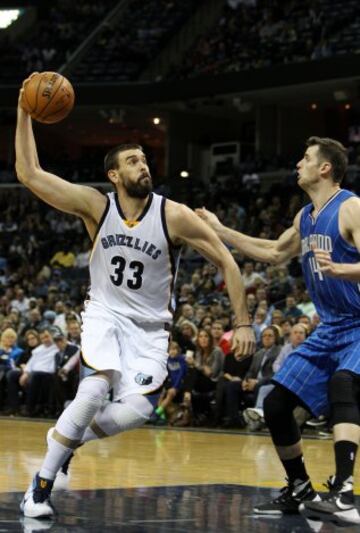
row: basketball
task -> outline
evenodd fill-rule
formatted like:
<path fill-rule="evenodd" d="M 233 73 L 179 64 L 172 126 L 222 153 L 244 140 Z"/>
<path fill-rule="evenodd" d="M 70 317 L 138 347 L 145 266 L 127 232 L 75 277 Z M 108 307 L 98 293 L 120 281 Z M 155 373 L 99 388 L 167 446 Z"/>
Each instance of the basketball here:
<path fill-rule="evenodd" d="M 36 73 L 25 83 L 23 96 L 21 102 L 22 107 L 32 118 L 41 123 L 50 124 L 58 122 L 62 120 L 69 114 L 73 107 L 75 97 L 73 88 L 70 82 L 61 74 L 54 72 L 43 72 Z"/>

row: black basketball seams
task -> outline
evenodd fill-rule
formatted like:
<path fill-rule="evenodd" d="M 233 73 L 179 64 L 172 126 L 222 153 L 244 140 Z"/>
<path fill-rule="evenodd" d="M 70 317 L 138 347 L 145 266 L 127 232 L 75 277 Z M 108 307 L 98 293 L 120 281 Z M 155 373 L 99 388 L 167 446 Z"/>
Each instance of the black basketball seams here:
<path fill-rule="evenodd" d="M 61 81 L 59 85 L 48 101 L 42 109 L 42 110 L 38 112 L 34 118 L 38 118 L 42 119 L 44 117 L 41 117 L 42 114 L 50 103 L 52 102 L 62 85 L 64 81 L 65 78 L 61 75 Z M 42 79 L 41 77 L 40 84 Z"/>

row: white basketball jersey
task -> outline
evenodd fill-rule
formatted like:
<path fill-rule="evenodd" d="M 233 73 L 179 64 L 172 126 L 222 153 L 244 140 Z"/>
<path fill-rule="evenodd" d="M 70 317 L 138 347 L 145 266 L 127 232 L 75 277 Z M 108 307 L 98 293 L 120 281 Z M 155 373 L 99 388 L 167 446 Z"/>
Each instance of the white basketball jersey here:
<path fill-rule="evenodd" d="M 124 315 L 140 323 L 171 323 L 174 310 L 173 291 L 178 263 L 180 258 L 180 249 L 173 246 L 168 235 L 165 214 L 165 198 L 152 192 L 143 212 L 136 222 L 127 222 L 123 213 L 116 193 L 109 193 L 107 206 L 99 226 L 90 260 L 90 277 L 91 281 L 90 300 L 101 304 L 113 313 Z"/>

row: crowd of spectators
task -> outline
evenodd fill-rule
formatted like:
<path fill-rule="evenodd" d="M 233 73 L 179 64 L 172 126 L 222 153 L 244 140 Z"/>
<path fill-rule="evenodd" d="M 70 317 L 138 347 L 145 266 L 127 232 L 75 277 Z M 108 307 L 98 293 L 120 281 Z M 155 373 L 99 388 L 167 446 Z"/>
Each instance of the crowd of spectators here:
<path fill-rule="evenodd" d="M 203 0 L 183 0 L 179 2 L 172 0 L 133 0 L 121 13 L 120 18 L 105 25 L 88 53 L 72 73 L 72 79 L 79 81 L 85 79 L 89 81 L 93 80 L 112 81 L 118 82 L 136 80 L 142 71 L 156 55 L 167 42 L 182 26 Z"/>
<path fill-rule="evenodd" d="M 360 52 L 360 12 L 357 0 L 294 0 L 287 2 L 276 0 L 239 1 L 227 0 L 219 19 L 207 33 L 200 36 L 190 50 L 186 50 L 182 64 L 175 66 L 169 65 L 167 79 L 189 78 L 201 75 L 212 75 L 320 59 L 333 56 Z M 126 5 L 119 16 L 104 25 L 87 53 L 75 67 L 70 78 L 77 81 L 134 81 L 194 12 L 200 1 L 186 0 L 179 2 L 172 0 L 134 0 Z M 116 0 L 108 0 L 98 3 L 81 0 L 77 2 L 55 0 L 50 7 L 41 1 L 38 8 L 38 20 L 27 35 L 13 42 L 0 32 L 0 45 L 8 51 L 0 59 L 2 81 L 20 82 L 25 74 L 37 70 L 58 70 L 91 33 L 105 18 L 116 4 Z"/>
<path fill-rule="evenodd" d="M 225 3 L 221 16 L 207 33 L 200 36 L 191 50 L 187 52 L 181 65 L 172 68 L 167 77 L 171 79 L 195 77 L 201 75 L 216 75 L 225 73 L 321 59 L 333 56 L 360 52 L 360 40 L 359 36 L 360 12 L 357 0 L 342 1 L 338 0 L 312 0 L 283 2 L 279 0 L 258 0 L 253 2 L 231 1 Z"/>
<path fill-rule="evenodd" d="M 182 425 L 217 425 L 225 427 L 244 427 L 247 419 L 250 429 L 262 428 L 261 406 L 264 395 L 269 388 L 272 375 L 300 338 L 304 339 L 320 322 L 303 284 L 299 262 L 296 258 L 289 265 L 271 266 L 249 260 L 233 250 L 234 257 L 242 268 L 248 306 L 257 341 L 257 350 L 253 357 L 238 362 L 231 351 L 232 317 L 230 304 L 221 273 L 192 250 L 184 250 L 176 294 L 177 307 L 169 353 L 169 377 L 153 419 L 154 423 Z M 0 196 L 1 228 L 0 253 L 0 408 L 4 413 L 31 416 L 56 416 L 73 397 L 79 378 L 79 351 L 81 327 L 81 313 L 88 286 L 88 261 L 91 244 L 80 221 L 53 209 L 36 199 L 27 190 L 13 189 Z M 266 194 L 252 190 L 242 196 L 241 205 L 223 196 L 221 204 L 215 187 L 196 199 L 198 206 L 204 200 L 228 226 L 265 238 L 276 238 L 291 222 L 302 201 L 300 194 L 285 188 L 279 196 L 274 190 Z"/>
<path fill-rule="evenodd" d="M 183 0 L 179 2 L 172 0 L 132 0 L 122 11 L 119 18 L 114 18 L 104 25 L 89 51 L 76 67 L 70 78 L 75 81 L 92 80 L 124 81 L 137 79 L 140 73 L 174 33 L 181 27 L 199 4 L 198 0 Z M 83 42 L 99 25 L 117 4 L 117 0 L 106 0 L 95 3 L 88 0 L 79 0 L 75 2 L 68 0 L 57 0 L 49 7 L 45 2 L 37 8 L 38 18 L 29 35 L 13 42 L 5 35 L 0 35 L 0 45 L 8 51 L 0 60 L 2 81 L 20 82 L 28 74 L 34 71 L 57 70 L 65 63 Z"/>
<path fill-rule="evenodd" d="M 0 44 L 2 49 L 6 50 L 6 54 L 2 54 L 0 60 L 2 82 L 20 82 L 30 73 L 34 71 L 58 70 L 68 59 L 116 4 L 116 0 L 102 0 L 102 2 L 92 2 L 88 0 L 78 0 L 74 2 L 70 0 L 54 0 L 49 7 L 48 2 L 37 2 L 37 20 L 35 25 L 31 27 L 28 34 L 12 42 L 7 35 L 0 32 Z"/>

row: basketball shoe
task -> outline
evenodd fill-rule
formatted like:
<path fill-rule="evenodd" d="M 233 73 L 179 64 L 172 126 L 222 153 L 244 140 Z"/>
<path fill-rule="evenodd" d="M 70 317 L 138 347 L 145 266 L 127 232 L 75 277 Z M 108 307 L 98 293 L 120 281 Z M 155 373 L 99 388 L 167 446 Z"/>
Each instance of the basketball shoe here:
<path fill-rule="evenodd" d="M 321 501 L 320 497 L 313 489 L 310 479 L 306 480 L 306 481 L 298 479 L 293 482 L 289 482 L 285 487 L 280 490 L 280 495 L 272 501 L 254 507 L 254 513 L 259 514 L 277 516 L 281 516 L 284 514 L 297 514 L 299 511 L 299 505 L 305 501 Z"/>
<path fill-rule="evenodd" d="M 328 522 L 332 522 L 339 525 L 352 524 L 360 524 L 360 514 L 354 503 L 353 486 L 353 476 L 341 483 L 337 484 L 334 475 L 325 485 L 331 491 L 323 497 L 321 501 L 308 501 L 301 504 L 299 508 L 300 512 L 305 516 L 312 519 L 322 520 Z"/>
<path fill-rule="evenodd" d="M 35 518 L 44 517 L 52 517 L 55 513 L 50 501 L 50 495 L 53 485 L 53 481 L 40 478 L 38 473 L 37 473 L 28 488 L 20 504 L 20 509 L 26 517 Z"/>

